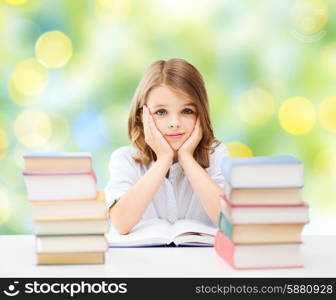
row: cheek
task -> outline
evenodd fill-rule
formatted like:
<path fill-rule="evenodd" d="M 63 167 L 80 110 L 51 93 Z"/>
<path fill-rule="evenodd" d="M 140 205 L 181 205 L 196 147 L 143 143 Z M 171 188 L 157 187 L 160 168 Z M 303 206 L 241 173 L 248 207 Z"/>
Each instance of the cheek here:
<path fill-rule="evenodd" d="M 164 134 L 165 123 L 163 119 L 161 118 L 162 119 L 154 117 L 153 117 L 155 124 L 157 128 L 160 132 L 160 133 Z"/>
<path fill-rule="evenodd" d="M 186 119 L 184 123 L 184 128 L 188 131 L 189 135 L 193 130 L 196 124 L 196 116 L 190 116 L 190 117 Z"/>

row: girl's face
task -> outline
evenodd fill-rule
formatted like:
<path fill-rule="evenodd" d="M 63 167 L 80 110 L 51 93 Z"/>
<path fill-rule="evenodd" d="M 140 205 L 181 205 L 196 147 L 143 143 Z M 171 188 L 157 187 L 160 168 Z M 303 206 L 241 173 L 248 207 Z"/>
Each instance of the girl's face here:
<path fill-rule="evenodd" d="M 197 118 L 197 112 L 195 103 L 172 90 L 166 86 L 160 86 L 152 89 L 147 98 L 147 106 L 155 122 L 156 126 L 172 148 L 173 150 L 177 151 L 181 146 L 190 136 L 195 126 Z"/>

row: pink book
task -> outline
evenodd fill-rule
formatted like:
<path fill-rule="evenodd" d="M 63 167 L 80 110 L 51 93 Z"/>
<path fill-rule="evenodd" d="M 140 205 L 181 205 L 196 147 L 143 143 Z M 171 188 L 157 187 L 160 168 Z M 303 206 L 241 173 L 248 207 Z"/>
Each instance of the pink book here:
<path fill-rule="evenodd" d="M 240 270 L 259 269 L 272 269 L 295 268 L 303 268 L 303 260 L 301 252 L 301 243 L 281 244 L 251 244 L 247 245 L 239 244 L 235 244 L 230 240 L 219 230 L 218 230 L 216 235 L 214 248 L 217 254 L 231 266 L 236 269 Z"/>

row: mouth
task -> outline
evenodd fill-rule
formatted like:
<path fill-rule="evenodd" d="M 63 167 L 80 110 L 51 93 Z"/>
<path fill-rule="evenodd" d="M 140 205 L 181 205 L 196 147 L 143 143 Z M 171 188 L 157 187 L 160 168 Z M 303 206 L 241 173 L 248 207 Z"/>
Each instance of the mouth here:
<path fill-rule="evenodd" d="M 181 138 L 184 134 L 185 133 L 179 133 L 175 134 L 166 134 L 167 137 L 177 139 L 177 138 Z"/>

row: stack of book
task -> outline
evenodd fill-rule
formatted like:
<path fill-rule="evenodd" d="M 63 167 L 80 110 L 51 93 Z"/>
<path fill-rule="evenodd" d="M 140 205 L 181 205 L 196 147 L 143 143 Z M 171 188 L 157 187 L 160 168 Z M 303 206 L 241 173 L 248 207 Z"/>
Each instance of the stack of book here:
<path fill-rule="evenodd" d="M 37 264 L 92 264 L 105 263 L 105 253 L 108 247 L 105 235 L 109 226 L 107 214 L 107 208 L 104 193 L 96 190 L 96 177 L 92 167 L 91 153 L 31 153 L 23 156 L 25 165 L 23 175 L 27 191 L 27 198 L 31 205 L 32 215 L 36 237 L 36 244 Z"/>
<path fill-rule="evenodd" d="M 227 184 L 224 194 L 220 195 L 220 212 L 217 232 L 215 242 L 215 249 L 219 256 L 236 269 L 292 268 L 303 267 L 302 256 L 300 252 L 302 241 L 301 236 L 304 225 L 309 222 L 308 205 L 302 199 L 301 194 L 303 186 L 303 162 L 291 156 L 269 156 L 267 157 L 237 158 L 225 158 L 222 162 L 221 169 Z"/>

